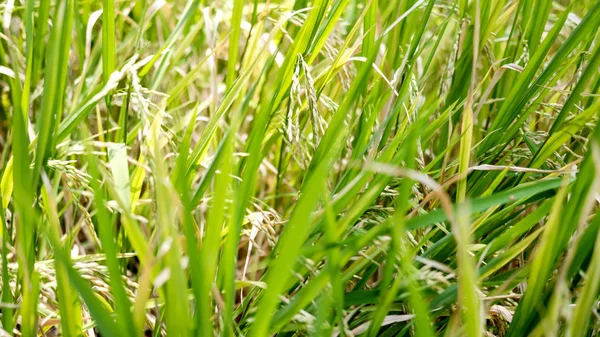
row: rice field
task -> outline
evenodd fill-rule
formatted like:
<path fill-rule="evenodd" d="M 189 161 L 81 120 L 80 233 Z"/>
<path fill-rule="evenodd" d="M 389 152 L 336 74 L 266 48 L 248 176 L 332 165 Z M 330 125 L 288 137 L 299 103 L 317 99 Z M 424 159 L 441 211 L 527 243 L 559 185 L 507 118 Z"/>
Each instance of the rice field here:
<path fill-rule="evenodd" d="M 104 337 L 175 336 L 301 336 L 590 337 L 600 335 L 600 128 L 600 2 L 596 0 L 117 0 L 3 0 L 0 5 L 0 210 L 1 233 L 0 336 L 100 336 Z"/>

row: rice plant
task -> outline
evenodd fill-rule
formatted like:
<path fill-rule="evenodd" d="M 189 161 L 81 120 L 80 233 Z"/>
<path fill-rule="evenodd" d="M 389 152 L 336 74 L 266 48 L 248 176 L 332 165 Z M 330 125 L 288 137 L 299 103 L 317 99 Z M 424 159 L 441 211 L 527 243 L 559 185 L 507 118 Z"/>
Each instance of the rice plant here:
<path fill-rule="evenodd" d="M 596 126 L 600 107 L 600 2 L 593 0 L 231 0 L 213 1 L 191 0 L 3 0 L 0 6 L 0 177 L 1 263 L 0 336 L 252 336 L 507 336 L 600 336 L 600 129 Z"/>

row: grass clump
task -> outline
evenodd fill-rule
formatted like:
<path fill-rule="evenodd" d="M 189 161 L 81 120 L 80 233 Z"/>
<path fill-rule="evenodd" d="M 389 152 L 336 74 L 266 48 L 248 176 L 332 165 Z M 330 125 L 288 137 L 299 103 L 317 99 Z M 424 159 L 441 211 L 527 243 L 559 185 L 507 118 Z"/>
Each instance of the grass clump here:
<path fill-rule="evenodd" d="M 555 336 L 595 336 L 599 334 L 600 234 L 600 131 L 596 128 L 600 104 L 600 4 L 596 1 L 503 0 L 303 1 L 50 1 L 18 0 L 3 2 L 0 42 L 0 146 L 1 292 L 0 321 L 2 335 L 33 336 Z"/>

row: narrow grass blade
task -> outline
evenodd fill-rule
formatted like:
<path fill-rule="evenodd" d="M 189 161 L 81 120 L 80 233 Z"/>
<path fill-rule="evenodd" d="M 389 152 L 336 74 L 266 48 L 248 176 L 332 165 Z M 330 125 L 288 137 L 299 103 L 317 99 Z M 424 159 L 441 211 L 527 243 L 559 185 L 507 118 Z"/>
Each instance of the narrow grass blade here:
<path fill-rule="evenodd" d="M 104 83 L 108 82 L 111 74 L 113 73 L 116 68 L 116 58 L 115 35 L 115 4 L 114 0 L 103 0 L 102 7 L 102 55 L 103 75 Z"/>
<path fill-rule="evenodd" d="M 54 24 L 52 28 L 49 43 L 55 47 L 48 51 L 46 62 L 44 89 L 39 116 L 36 126 L 38 131 L 36 153 L 33 171 L 33 176 L 34 190 L 38 185 L 39 175 L 44 165 L 46 160 L 53 151 L 54 141 L 53 133 L 56 121 L 60 121 L 62 114 L 64 96 L 67 78 L 69 50 L 70 50 L 71 34 L 74 6 L 74 2 L 70 0 L 66 1 L 62 1 L 55 7 Z"/>

